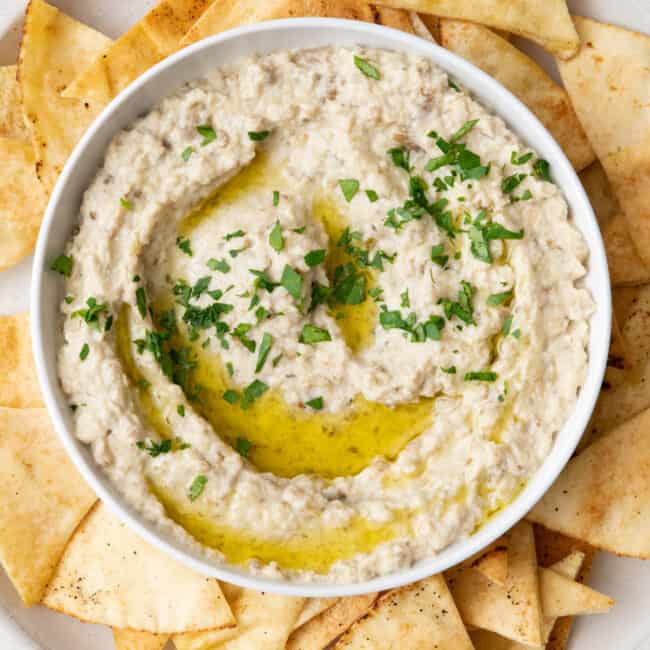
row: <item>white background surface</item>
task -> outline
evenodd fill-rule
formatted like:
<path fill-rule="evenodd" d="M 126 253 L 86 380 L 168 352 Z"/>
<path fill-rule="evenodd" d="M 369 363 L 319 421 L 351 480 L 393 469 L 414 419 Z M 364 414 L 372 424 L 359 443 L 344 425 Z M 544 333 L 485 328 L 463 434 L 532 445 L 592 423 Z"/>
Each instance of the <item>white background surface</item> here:
<path fill-rule="evenodd" d="M 570 650 L 650 650 L 650 620 L 647 613 L 650 600 L 650 563 L 598 554 L 589 584 L 611 596 L 618 602 L 611 613 L 603 616 L 584 617 L 577 621 L 570 646 Z M 106 628 L 81 623 L 39 607 L 28 609 L 21 606 L 19 599 L 5 575 L 0 571 L 0 650 L 109 650 L 113 648 L 110 634 Z M 154 4 L 156 0 L 48 0 L 64 11 L 114 38 L 124 31 Z M 572 11 L 650 34 L 650 3 L 646 0 L 568 0 Z M 27 310 L 31 261 L 31 257 L 15 268 L 0 274 L 0 315 Z M 0 65 L 14 63 L 20 35 L 25 0 L 0 0 Z M 523 46 L 556 77 L 556 72 L 551 58 L 534 46 L 527 43 Z"/>

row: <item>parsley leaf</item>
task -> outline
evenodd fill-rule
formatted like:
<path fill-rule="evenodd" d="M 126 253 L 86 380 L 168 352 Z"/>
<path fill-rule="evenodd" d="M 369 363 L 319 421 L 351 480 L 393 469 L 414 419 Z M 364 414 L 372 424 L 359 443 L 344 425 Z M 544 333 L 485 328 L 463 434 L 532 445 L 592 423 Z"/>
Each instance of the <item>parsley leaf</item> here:
<path fill-rule="evenodd" d="M 130 210 L 129 211 L 133 209 L 133 205 L 130 201 L 123 197 L 120 198 L 120 203 L 122 207 L 126 210 Z"/>
<path fill-rule="evenodd" d="M 467 134 L 479 123 L 480 119 L 476 119 L 467 121 L 452 135 L 450 139 L 450 143 L 455 143 Z"/>
<path fill-rule="evenodd" d="M 96 329 L 99 329 L 99 318 L 100 314 L 108 310 L 108 305 L 104 303 L 98 304 L 94 297 L 89 297 L 86 302 L 87 305 L 87 309 L 81 309 L 74 311 L 71 315 L 72 318 L 81 317 L 87 324 Z"/>
<path fill-rule="evenodd" d="M 138 287 L 136 291 L 136 302 L 138 310 L 140 314 L 143 319 L 147 316 L 147 304 L 146 295 L 143 287 Z"/>
<path fill-rule="evenodd" d="M 359 181 L 355 179 L 340 179 L 338 183 L 345 198 L 347 202 L 351 202 L 354 197 L 357 193 L 359 189 Z"/>
<path fill-rule="evenodd" d="M 247 458 L 252 447 L 252 443 L 248 439 L 239 437 L 236 440 L 236 444 L 235 446 L 236 450 L 242 457 Z"/>
<path fill-rule="evenodd" d="M 177 247 L 189 256 L 193 256 L 190 239 L 185 237 L 179 236 L 176 240 Z"/>
<path fill-rule="evenodd" d="M 543 181 L 552 182 L 550 174 L 550 164 L 546 160 L 542 159 L 538 159 L 533 166 L 533 171 L 535 176 Z"/>
<path fill-rule="evenodd" d="M 304 257 L 304 260 L 308 267 L 313 267 L 323 263 L 326 257 L 326 249 L 317 249 L 307 253 Z"/>
<path fill-rule="evenodd" d="M 242 237 L 246 235 L 246 232 L 240 229 L 237 230 L 229 233 L 227 233 L 224 237 L 224 241 L 229 241 L 235 238 L 237 238 Z"/>
<path fill-rule="evenodd" d="M 191 146 L 189 146 L 185 148 L 181 154 L 182 160 L 185 162 L 187 162 L 191 156 L 195 149 Z"/>
<path fill-rule="evenodd" d="M 79 355 L 80 360 L 83 361 L 88 357 L 89 351 L 89 347 L 87 343 L 84 343 L 84 344 L 81 349 Z"/>
<path fill-rule="evenodd" d="M 516 187 L 518 187 L 521 183 L 528 175 L 524 173 L 520 173 L 509 176 L 503 179 L 501 186 L 502 191 L 506 194 L 512 193 Z"/>
<path fill-rule="evenodd" d="M 306 405 L 310 407 L 315 410 L 322 410 L 324 406 L 324 401 L 322 396 L 320 396 L 306 401 Z"/>
<path fill-rule="evenodd" d="M 290 265 L 285 265 L 281 279 L 281 284 L 295 300 L 300 300 L 302 292 L 303 282 L 302 276 L 294 269 Z"/>
<path fill-rule="evenodd" d="M 238 339 L 249 351 L 249 352 L 254 353 L 256 349 L 256 344 L 254 340 L 250 339 L 247 335 L 252 327 L 252 325 L 248 323 L 239 323 L 232 332 L 231 336 Z"/>
<path fill-rule="evenodd" d="M 244 389 L 243 396 L 241 403 L 241 408 L 245 410 L 248 409 L 253 402 L 258 399 L 268 390 L 268 386 L 263 382 L 259 380 L 254 380 Z"/>
<path fill-rule="evenodd" d="M 446 368 L 442 367 L 441 366 L 441 370 L 447 374 L 456 374 L 457 371 L 456 366 L 452 365 L 452 366 Z"/>
<path fill-rule="evenodd" d="M 216 133 L 214 129 L 209 125 L 201 125 L 196 127 L 197 132 L 203 137 L 201 144 L 201 146 L 205 146 L 216 140 Z"/>
<path fill-rule="evenodd" d="M 61 254 L 50 264 L 50 269 L 55 271 L 66 277 L 70 277 L 73 267 L 73 257 Z"/>
<path fill-rule="evenodd" d="M 227 389 L 223 394 L 223 399 L 230 404 L 233 405 L 239 402 L 241 398 L 241 396 L 239 392 L 231 389 Z"/>
<path fill-rule="evenodd" d="M 218 260 L 214 258 L 210 258 L 207 263 L 207 266 L 212 270 L 218 271 L 222 273 L 227 273 L 232 269 L 225 259 Z"/>
<path fill-rule="evenodd" d="M 487 371 L 473 371 L 471 372 L 467 372 L 464 376 L 464 381 L 477 381 L 494 382 L 498 377 L 497 372 Z"/>
<path fill-rule="evenodd" d="M 431 260 L 436 264 L 444 268 L 448 261 L 449 256 L 444 254 L 445 250 L 443 244 L 440 244 L 432 246 L 431 251 Z"/>
<path fill-rule="evenodd" d="M 264 333 L 259 349 L 259 354 L 255 370 L 256 373 L 260 372 L 263 368 L 269 354 L 271 348 L 273 344 L 273 339 L 272 335 L 268 333 Z"/>
<path fill-rule="evenodd" d="M 168 453 L 172 451 L 172 439 L 165 439 L 158 442 L 150 440 L 147 447 L 147 441 L 140 441 L 136 442 L 136 446 L 140 449 L 147 452 L 151 457 L 155 458 L 162 454 Z"/>
<path fill-rule="evenodd" d="M 196 476 L 190 487 L 188 495 L 191 502 L 195 501 L 203 492 L 208 480 L 205 475 L 200 474 Z"/>
<path fill-rule="evenodd" d="M 303 328 L 298 341 L 305 344 L 312 344 L 331 341 L 331 336 L 328 330 L 309 323 L 303 325 Z"/>
<path fill-rule="evenodd" d="M 269 243 L 272 248 L 277 252 L 282 251 L 284 247 L 285 241 L 282 234 L 282 230 L 279 221 L 276 222 L 270 233 L 269 238 Z"/>
<path fill-rule="evenodd" d="M 410 162 L 410 153 L 403 147 L 397 147 L 395 148 L 390 148 L 387 152 L 395 166 L 403 169 L 410 174 L 411 169 Z"/>
<path fill-rule="evenodd" d="M 204 276 L 197 280 L 197 281 L 192 289 L 192 297 L 196 298 L 200 297 L 203 293 L 207 291 L 211 280 L 211 276 Z"/>
<path fill-rule="evenodd" d="M 266 130 L 264 131 L 257 132 L 251 131 L 248 132 L 248 135 L 251 141 L 262 141 L 266 140 L 270 133 L 270 131 Z"/>
<path fill-rule="evenodd" d="M 354 64 L 364 75 L 368 77 L 376 80 L 380 80 L 381 76 L 379 69 L 372 64 L 367 60 L 355 55 L 354 58 Z"/>
<path fill-rule="evenodd" d="M 512 325 L 513 317 L 512 315 L 509 315 L 504 322 L 503 326 L 502 327 L 502 332 L 503 336 L 508 336 L 509 333 Z"/>
<path fill-rule="evenodd" d="M 476 325 L 473 316 L 473 309 L 472 300 L 476 290 L 474 286 L 465 281 L 461 281 L 461 287 L 458 294 L 458 301 L 455 302 L 449 299 L 441 299 L 440 302 L 442 304 L 447 320 L 455 316 L 467 324 Z"/>
<path fill-rule="evenodd" d="M 276 207 L 279 205 L 280 198 L 280 194 L 279 191 L 275 190 L 274 192 L 273 190 L 272 198 L 273 206 Z"/>
<path fill-rule="evenodd" d="M 513 151 L 511 155 L 511 164 L 519 166 L 524 164 L 530 160 L 533 156 L 532 152 L 527 153 L 521 156 L 518 156 L 517 152 Z"/>
<path fill-rule="evenodd" d="M 379 199 L 377 192 L 373 190 L 369 189 L 370 190 L 365 190 L 366 195 L 370 202 L 375 202 Z"/>
<path fill-rule="evenodd" d="M 491 294 L 488 297 L 486 302 L 490 306 L 495 306 L 504 305 L 508 303 L 512 298 L 514 294 L 513 290 L 509 290 L 501 293 Z"/>

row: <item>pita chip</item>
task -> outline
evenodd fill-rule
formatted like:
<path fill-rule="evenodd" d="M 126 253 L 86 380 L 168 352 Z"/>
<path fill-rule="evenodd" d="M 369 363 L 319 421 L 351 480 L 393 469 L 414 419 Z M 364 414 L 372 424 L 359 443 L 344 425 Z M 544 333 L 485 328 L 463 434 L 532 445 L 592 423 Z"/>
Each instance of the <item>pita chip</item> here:
<path fill-rule="evenodd" d="M 526 522 L 521 522 L 509 532 L 508 561 L 508 576 L 503 587 L 491 581 L 474 569 L 461 566 L 448 572 L 447 576 L 450 589 L 465 624 L 494 632 L 499 635 L 520 643 L 531 645 L 540 645 L 542 641 L 541 628 L 542 616 L 538 580 L 538 573 L 534 539 L 532 527 Z"/>
<path fill-rule="evenodd" d="M 219 638 L 212 630 L 202 633 L 175 636 L 173 640 L 177 650 L 206 650 L 214 648 L 221 650 L 253 650 L 258 648 L 266 650 L 284 650 L 289 635 L 305 602 L 304 598 L 284 596 L 242 588 L 224 583 L 223 591 L 237 621 L 237 627 L 230 638 Z"/>
<path fill-rule="evenodd" d="M 612 599 L 551 569 L 539 569 L 540 591 L 542 602 L 542 610 L 545 617 L 550 618 L 588 614 L 603 613 L 609 611 L 614 603 Z"/>
<path fill-rule="evenodd" d="M 334 645 L 335 650 L 353 649 L 358 650 L 388 650 L 400 647 L 406 640 L 408 647 L 423 650 L 472 650 L 472 645 L 443 576 L 439 574 L 404 587 L 388 592 L 379 598 L 367 614 L 357 621 Z"/>
<path fill-rule="evenodd" d="M 5 138 L 11 138 L 21 140 L 29 140 L 29 133 L 25 125 L 23 116 L 22 103 L 20 88 L 17 78 L 17 67 L 14 65 L 8 66 L 0 67 L 0 137 Z"/>
<path fill-rule="evenodd" d="M 581 126 L 565 90 L 552 80 L 540 66 L 508 41 L 484 26 L 460 21 L 440 19 L 440 44 L 469 61 L 496 79 L 515 95 L 536 115 L 557 141 L 577 171 L 584 169 L 595 161 L 595 154 Z"/>
<path fill-rule="evenodd" d="M 181 38 L 212 2 L 212 0 L 162 0 L 113 44 L 107 44 L 88 61 L 71 80 L 63 95 L 68 98 L 74 98 L 88 105 L 92 115 L 97 115 L 105 105 L 144 72 L 178 49 Z"/>
<path fill-rule="evenodd" d="M 31 253 L 34 249 L 47 199 L 35 172 L 35 161 L 32 146 L 28 141 L 10 138 L 0 137 L 0 158 L 3 163 L 3 173 L 0 185 L 0 271 L 10 268 Z"/>
<path fill-rule="evenodd" d="M 338 602 L 339 598 L 308 598 L 305 603 L 294 625 L 294 631 L 323 612 L 332 607 Z"/>
<path fill-rule="evenodd" d="M 43 403 L 33 360 L 29 318 L 27 313 L 9 316 L 0 316 L 0 350 L 12 352 L 0 355 L 0 406 L 17 408 L 40 407 Z"/>
<path fill-rule="evenodd" d="M 579 50 L 579 39 L 571 20 L 565 0 L 536 0 L 514 3 L 509 0 L 484 0 L 480 2 L 459 2 L 452 0 L 382 0 L 381 5 L 410 10 L 443 18 L 462 20 L 477 23 L 529 38 L 562 59 L 570 58 Z"/>
<path fill-rule="evenodd" d="M 583 44 L 578 55 L 570 61 L 559 63 L 560 73 L 582 125 L 604 168 L 628 222 L 632 239 L 645 263 L 650 265 L 650 65 L 650 36 L 634 32 L 615 26 L 576 16 L 575 24 Z"/>
<path fill-rule="evenodd" d="M 68 459 L 53 429 L 45 408 L 23 409 L 0 408 L 0 504 L 0 561 L 25 604 L 29 606 L 39 602 L 75 529 L 97 499 Z"/>
<path fill-rule="evenodd" d="M 608 225 L 609 221 L 621 211 L 618 201 L 609 183 L 606 173 L 598 160 L 580 173 L 579 175 L 595 213 L 601 230 L 602 230 Z"/>
<path fill-rule="evenodd" d="M 650 269 L 645 264 L 639 255 L 630 235 L 627 221 L 624 215 L 619 213 L 611 219 L 603 231 L 603 235 L 607 256 L 611 282 L 613 286 L 631 286 L 650 282 Z"/>
<path fill-rule="evenodd" d="M 374 22 L 381 25 L 409 33 L 415 34 L 414 28 L 408 12 L 403 10 L 389 8 L 387 7 L 376 6 L 375 9 L 377 15 L 376 16 Z"/>
<path fill-rule="evenodd" d="M 134 631 L 130 630 L 112 629 L 113 635 L 115 650 L 163 650 L 170 637 L 169 635 L 160 635 Z"/>
<path fill-rule="evenodd" d="M 91 28 L 74 20 L 42 0 L 31 0 L 28 6 L 19 57 L 19 75 L 25 115 L 31 129 L 38 176 L 47 190 L 51 191 L 70 153 L 93 118 L 92 112 L 80 101 L 63 98 L 60 94 L 67 84 L 110 43 L 109 39 Z"/>
<path fill-rule="evenodd" d="M 471 565 L 472 567 L 491 581 L 504 586 L 507 578 L 508 570 L 508 552 L 506 547 L 499 547 L 490 551 L 476 560 Z"/>
<path fill-rule="evenodd" d="M 332 607 L 315 617 L 293 632 L 289 638 L 285 650 L 321 650 L 326 647 L 336 639 L 356 621 L 367 613 L 372 605 L 377 600 L 378 594 L 374 593 L 339 599 Z"/>
<path fill-rule="evenodd" d="M 647 469 L 650 464 L 650 439 L 647 434 L 650 427 L 650 410 L 645 410 L 597 440 L 570 462 L 552 487 L 528 516 L 530 520 L 561 533 L 584 541 L 593 546 L 619 554 L 646 559 L 650 557 L 650 474 Z"/>
<path fill-rule="evenodd" d="M 100 502 L 82 522 L 66 549 L 55 574 L 44 596 L 43 604 L 50 608 L 85 621 L 138 631 L 157 633 L 175 633 L 205 629 L 235 627 L 235 620 L 217 581 L 200 575 L 180 564 L 149 545 L 129 529 Z"/>

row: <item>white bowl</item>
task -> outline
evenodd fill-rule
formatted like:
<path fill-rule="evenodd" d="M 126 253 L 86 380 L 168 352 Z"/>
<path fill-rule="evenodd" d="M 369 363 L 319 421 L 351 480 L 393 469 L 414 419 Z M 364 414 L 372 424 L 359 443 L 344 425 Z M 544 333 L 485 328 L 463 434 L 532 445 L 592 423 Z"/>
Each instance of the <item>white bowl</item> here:
<path fill-rule="evenodd" d="M 267 22 L 231 30 L 188 47 L 149 70 L 112 101 L 86 133 L 70 157 L 58 181 L 46 211 L 35 254 L 31 299 L 33 346 L 38 376 L 52 421 L 70 458 L 99 497 L 132 529 L 150 543 L 199 572 L 246 587 L 283 594 L 317 597 L 350 595 L 388 589 L 443 571 L 475 554 L 522 519 L 548 489 L 572 455 L 590 418 L 603 379 L 610 337 L 611 305 L 609 277 L 602 239 L 592 208 L 577 175 L 554 139 L 521 102 L 490 77 L 461 58 L 426 40 L 377 25 L 334 19 L 302 18 Z M 588 243 L 590 254 L 586 284 L 598 306 L 591 323 L 588 374 L 574 411 L 558 435 L 550 455 L 516 500 L 469 538 L 458 541 L 430 559 L 421 561 L 413 566 L 369 581 L 343 585 L 301 583 L 255 577 L 241 567 L 216 565 L 160 531 L 129 506 L 94 461 L 88 447 L 76 439 L 68 405 L 57 376 L 57 351 L 60 343 L 59 310 L 64 285 L 58 276 L 48 270 L 49 263 L 63 250 L 77 220 L 82 195 L 94 177 L 112 137 L 183 84 L 206 75 L 216 66 L 253 54 L 291 48 L 307 48 L 330 45 L 351 46 L 361 45 L 411 52 L 428 58 L 463 83 L 479 100 L 500 115 L 518 135 L 550 163 L 554 178 L 565 194 L 575 223 Z"/>

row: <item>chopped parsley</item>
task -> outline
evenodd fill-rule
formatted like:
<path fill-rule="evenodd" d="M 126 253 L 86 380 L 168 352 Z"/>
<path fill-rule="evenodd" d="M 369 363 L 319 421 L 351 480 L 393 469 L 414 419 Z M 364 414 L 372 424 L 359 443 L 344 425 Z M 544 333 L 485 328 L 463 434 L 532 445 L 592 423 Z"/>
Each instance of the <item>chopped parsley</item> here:
<path fill-rule="evenodd" d="M 216 140 L 216 133 L 214 129 L 209 125 L 201 125 L 196 127 L 197 132 L 203 137 L 201 144 L 201 146 L 205 146 Z"/>
<path fill-rule="evenodd" d="M 428 339 L 431 340 L 440 340 L 440 333 L 444 326 L 445 322 L 442 316 L 432 315 L 427 322 L 417 323 L 417 318 L 415 313 L 413 312 L 405 319 L 399 310 L 389 310 L 383 307 L 379 317 L 380 323 L 384 329 L 399 329 L 411 335 L 411 342 L 423 342 Z"/>
<path fill-rule="evenodd" d="M 232 249 L 228 251 L 230 256 L 234 259 L 235 258 L 248 247 L 245 246 L 238 249 Z"/>
<path fill-rule="evenodd" d="M 400 294 L 400 304 L 401 308 L 408 308 L 411 306 L 409 296 L 408 289 L 406 290 Z"/>
<path fill-rule="evenodd" d="M 178 404 L 176 409 L 179 416 L 184 417 L 185 415 L 185 406 L 182 404 Z"/>
<path fill-rule="evenodd" d="M 455 143 L 470 132 L 479 122 L 479 119 L 473 119 L 465 122 L 451 137 L 449 143 Z"/>
<path fill-rule="evenodd" d="M 511 155 L 511 164 L 519 166 L 524 164 L 533 158 L 533 153 L 530 152 L 518 157 L 517 151 L 513 151 Z"/>
<path fill-rule="evenodd" d="M 279 221 L 276 222 L 270 233 L 269 238 L 269 244 L 277 253 L 283 250 L 285 242 L 282 232 L 281 226 Z"/>
<path fill-rule="evenodd" d="M 471 372 L 467 372 L 464 376 L 464 381 L 475 381 L 494 382 L 498 377 L 497 372 L 487 371 L 473 371 Z"/>
<path fill-rule="evenodd" d="M 501 186 L 502 191 L 506 194 L 511 194 L 523 181 L 528 175 L 524 173 L 520 173 L 518 174 L 514 174 L 503 179 Z"/>
<path fill-rule="evenodd" d="M 340 188 L 347 202 L 351 202 L 354 197 L 357 193 L 359 189 L 359 181 L 355 179 L 340 179 L 338 182 Z"/>
<path fill-rule="evenodd" d="M 105 332 L 109 332 L 111 330 L 113 323 L 113 315 L 111 314 L 110 313 L 106 319 L 104 329 Z"/>
<path fill-rule="evenodd" d="M 235 238 L 237 238 L 242 237 L 246 235 L 246 232 L 240 229 L 237 230 L 229 233 L 227 233 L 224 237 L 224 241 L 229 241 Z"/>
<path fill-rule="evenodd" d="M 445 250 L 443 244 L 440 244 L 432 246 L 431 251 L 431 260 L 439 266 L 444 268 L 447 263 L 449 259 L 449 256 L 444 254 Z"/>
<path fill-rule="evenodd" d="M 147 316 L 147 304 L 146 295 L 143 287 L 138 287 L 136 290 L 136 302 L 138 310 L 140 314 L 143 319 Z"/>
<path fill-rule="evenodd" d="M 189 256 L 193 256 L 190 239 L 185 237 L 179 236 L 176 240 L 176 244 L 179 249 Z"/>
<path fill-rule="evenodd" d="M 98 304 L 94 297 L 89 297 L 86 302 L 87 306 L 87 309 L 81 309 L 74 311 L 71 315 L 72 318 L 81 317 L 84 321 L 84 322 L 95 329 L 99 330 L 99 315 L 108 310 L 108 307 L 106 303 Z"/>
<path fill-rule="evenodd" d="M 79 356 L 80 360 L 83 361 L 87 358 L 90 350 L 89 349 L 89 345 L 86 343 L 84 343 L 80 351 Z"/>
<path fill-rule="evenodd" d="M 550 175 L 550 164 L 546 160 L 542 159 L 538 159 L 533 166 L 533 172 L 536 177 L 544 181 L 552 182 Z"/>
<path fill-rule="evenodd" d="M 378 196 L 377 192 L 371 189 L 367 189 L 369 190 L 365 190 L 365 192 L 369 201 L 373 203 L 377 201 L 379 197 Z"/>
<path fill-rule="evenodd" d="M 272 335 L 268 333 L 264 333 L 262 340 L 260 344 L 257 363 L 255 369 L 256 374 L 261 371 L 266 361 L 273 343 L 273 339 Z"/>
<path fill-rule="evenodd" d="M 273 190 L 272 198 L 273 206 L 277 207 L 279 204 L 280 199 L 280 195 L 279 191 L 275 190 L 274 192 Z"/>
<path fill-rule="evenodd" d="M 503 292 L 489 295 L 486 302 L 490 306 L 496 306 L 508 304 L 512 298 L 514 294 L 513 290 Z"/>
<path fill-rule="evenodd" d="M 315 398 L 311 399 L 306 402 L 306 405 L 315 410 L 322 410 L 324 406 L 324 401 L 322 396 L 320 396 Z"/>
<path fill-rule="evenodd" d="M 266 130 L 257 132 L 253 131 L 248 131 L 248 135 L 251 141 L 265 141 L 270 134 L 270 131 Z"/>
<path fill-rule="evenodd" d="M 120 203 L 122 207 L 126 210 L 132 210 L 133 208 L 133 203 L 123 197 L 120 198 Z"/>
<path fill-rule="evenodd" d="M 452 366 L 446 368 L 442 367 L 441 368 L 442 371 L 447 374 L 456 374 L 457 371 L 456 366 L 452 365 Z"/>
<path fill-rule="evenodd" d="M 241 408 L 245 410 L 249 408 L 254 401 L 258 399 L 268 390 L 268 386 L 263 382 L 256 379 L 247 386 L 246 387 L 243 392 L 243 397 L 241 401 Z"/>
<path fill-rule="evenodd" d="M 191 485 L 188 494 L 190 501 L 195 501 L 203 492 L 208 480 L 205 475 L 200 474 L 196 476 Z"/>
<path fill-rule="evenodd" d="M 298 341 L 305 344 L 314 344 L 322 342 L 328 342 L 332 340 L 328 330 L 308 323 L 303 325 L 303 328 Z"/>
<path fill-rule="evenodd" d="M 466 145 L 456 141 L 475 126 L 475 121 L 468 121 L 451 137 L 457 140 L 447 141 L 441 138 L 434 130 L 427 135 L 434 139 L 442 155 L 429 160 L 424 168 L 431 173 L 445 166 L 454 166 L 458 168 L 461 180 L 478 180 L 488 175 L 490 170 L 490 164 L 481 165 L 480 157 L 475 153 L 467 149 Z"/>
<path fill-rule="evenodd" d="M 281 278 L 281 284 L 295 300 L 300 300 L 302 292 L 303 282 L 302 276 L 294 269 L 290 265 L 285 265 Z"/>
<path fill-rule="evenodd" d="M 252 325 L 248 323 L 239 323 L 232 332 L 231 336 L 238 339 L 241 343 L 249 352 L 254 353 L 256 349 L 256 342 L 248 337 L 248 333 L 252 327 Z"/>
<path fill-rule="evenodd" d="M 226 368 L 229 375 L 231 378 L 234 374 L 234 367 L 231 361 L 226 363 Z"/>
<path fill-rule="evenodd" d="M 189 146 L 185 148 L 181 154 L 182 160 L 185 162 L 187 162 L 195 150 L 192 146 Z"/>
<path fill-rule="evenodd" d="M 473 314 L 474 311 L 472 301 L 476 288 L 468 282 L 462 280 L 458 295 L 458 300 L 454 301 L 445 298 L 440 300 L 444 310 L 446 318 L 449 320 L 454 316 L 467 324 L 475 325 Z"/>
<path fill-rule="evenodd" d="M 249 454 L 252 447 L 252 443 L 248 439 L 239 437 L 237 437 L 235 446 L 236 450 L 242 457 L 247 458 Z"/>
<path fill-rule="evenodd" d="M 366 76 L 373 79 L 377 80 L 381 80 L 381 74 L 378 68 L 365 59 L 364 59 L 356 55 L 354 57 L 354 63 L 357 68 Z"/>
<path fill-rule="evenodd" d="M 70 277 L 73 267 L 73 257 L 62 254 L 53 260 L 50 266 L 50 269 L 57 272 L 66 277 Z"/>
<path fill-rule="evenodd" d="M 410 159 L 410 153 L 403 147 L 396 147 L 388 150 L 387 153 L 391 158 L 392 161 L 395 166 L 403 169 L 409 174 L 411 170 Z"/>
<path fill-rule="evenodd" d="M 240 401 L 241 397 L 239 392 L 231 389 L 227 389 L 223 394 L 223 399 L 227 402 L 232 405 L 236 404 Z"/>
<path fill-rule="evenodd" d="M 495 222 L 483 222 L 487 215 L 487 211 L 482 210 L 471 225 L 468 232 L 471 241 L 470 250 L 474 257 L 488 264 L 493 262 L 492 256 L 489 245 L 489 241 L 495 240 L 518 239 L 522 239 L 524 235 L 523 229 L 517 232 L 508 230 L 500 224 Z"/>
<path fill-rule="evenodd" d="M 212 270 L 218 271 L 222 273 L 227 273 L 231 270 L 230 266 L 224 258 L 220 260 L 214 259 L 216 258 L 212 258 L 207 261 L 207 266 Z"/>
<path fill-rule="evenodd" d="M 304 260 L 308 267 L 313 267 L 323 263 L 326 257 L 326 253 L 327 253 L 325 249 L 318 249 L 311 251 L 304 256 Z"/>
<path fill-rule="evenodd" d="M 158 457 L 159 455 L 168 453 L 172 451 L 172 439 L 165 439 L 158 442 L 151 439 L 147 445 L 147 441 L 137 441 L 136 446 L 140 449 L 147 452 L 152 458 Z"/>
<path fill-rule="evenodd" d="M 520 329 L 516 329 L 516 330 L 512 332 L 512 336 L 516 339 L 520 339 L 521 335 L 521 331 Z"/>
<path fill-rule="evenodd" d="M 503 326 L 502 327 L 502 332 L 503 336 L 508 336 L 509 333 L 512 325 L 513 317 L 512 315 L 509 315 L 504 322 Z"/>
<path fill-rule="evenodd" d="M 292 229 L 292 231 L 298 234 L 304 234 L 304 233 L 306 230 L 306 226 L 302 226 L 297 228 Z"/>
<path fill-rule="evenodd" d="M 199 297 L 208 290 L 211 279 L 211 276 L 205 276 L 198 279 L 192 289 L 192 297 L 197 298 Z"/>

